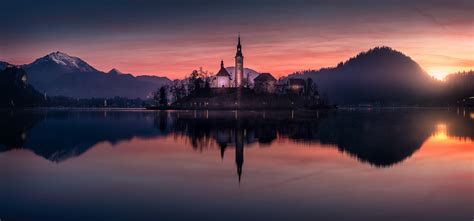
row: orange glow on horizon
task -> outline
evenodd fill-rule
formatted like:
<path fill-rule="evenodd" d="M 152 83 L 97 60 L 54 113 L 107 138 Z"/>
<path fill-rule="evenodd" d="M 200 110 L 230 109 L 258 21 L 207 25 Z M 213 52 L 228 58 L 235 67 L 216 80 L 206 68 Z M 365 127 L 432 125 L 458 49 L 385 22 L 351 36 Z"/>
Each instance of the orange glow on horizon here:
<path fill-rule="evenodd" d="M 298 71 L 334 67 L 361 52 L 380 46 L 388 46 L 409 56 L 431 75 L 441 80 L 446 74 L 474 69 L 474 37 L 472 5 L 468 0 L 438 1 L 390 1 L 382 3 L 370 0 L 356 3 L 350 0 L 345 3 L 337 1 L 284 1 L 273 4 L 256 1 L 208 4 L 188 4 L 186 0 L 181 4 L 163 4 L 158 1 L 145 1 L 140 5 L 131 0 L 114 4 L 103 3 L 77 2 L 81 7 L 70 7 L 71 2 L 65 2 L 50 12 L 46 10 L 39 1 L 26 5 L 13 0 L 6 3 L 7 7 L 31 10 L 31 13 L 17 13 L 7 10 L 4 14 L 9 20 L 3 28 L 9 32 L 0 36 L 0 60 L 15 64 L 27 64 L 38 58 L 55 51 L 59 51 L 81 58 L 99 70 L 106 72 L 113 68 L 135 75 L 150 75 L 165 76 L 171 79 L 181 79 L 200 67 L 211 72 L 218 72 L 222 58 L 226 67 L 233 66 L 238 32 L 241 36 L 245 66 L 260 72 L 269 72 L 278 78 Z M 231 7 L 235 3 L 240 7 Z"/>
<path fill-rule="evenodd" d="M 472 58 L 472 48 L 474 47 L 472 39 L 467 39 L 451 36 L 443 41 L 434 43 L 433 39 L 428 40 L 423 38 L 418 39 L 427 43 L 422 50 L 411 42 L 384 37 L 388 39 L 368 39 L 359 44 L 347 39 L 341 42 L 318 43 L 319 39 L 281 39 L 265 42 L 260 39 L 254 39 L 250 33 L 242 37 L 243 45 L 244 67 L 253 69 L 259 72 L 270 72 L 277 78 L 299 71 L 311 69 L 317 70 L 324 67 L 334 67 L 339 63 L 373 47 L 386 45 L 409 56 L 421 66 L 427 73 L 440 80 L 444 78 L 447 74 L 474 69 L 474 62 Z M 42 49 L 23 48 L 8 54 L 7 59 L 0 53 L 0 59 L 15 64 L 25 64 L 54 51 L 60 50 L 70 55 L 81 58 L 97 69 L 106 72 L 114 68 L 124 73 L 130 73 L 134 75 L 150 75 L 165 76 L 171 79 L 181 79 L 200 67 L 214 73 L 218 71 L 222 58 L 226 67 L 234 66 L 235 45 L 236 40 L 234 35 L 221 38 L 203 39 L 194 41 L 176 40 L 163 41 L 158 44 L 151 42 L 112 42 L 92 43 L 87 47 L 73 48 L 69 43 L 62 46 L 52 45 L 43 45 Z M 195 43 L 201 41 L 207 41 L 203 46 Z"/>

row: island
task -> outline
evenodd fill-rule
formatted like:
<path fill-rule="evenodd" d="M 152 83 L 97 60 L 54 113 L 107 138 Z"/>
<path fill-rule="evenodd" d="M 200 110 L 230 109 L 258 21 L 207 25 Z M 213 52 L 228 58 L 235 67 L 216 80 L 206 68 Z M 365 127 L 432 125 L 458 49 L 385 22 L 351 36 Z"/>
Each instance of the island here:
<path fill-rule="evenodd" d="M 176 81 L 170 86 L 163 86 L 155 93 L 154 98 L 155 103 L 147 107 L 147 109 L 158 110 L 179 109 L 209 109 L 234 110 L 291 109 L 328 109 L 335 108 L 335 105 L 330 105 L 326 96 L 320 96 L 317 86 L 311 78 L 305 79 L 294 78 L 277 80 L 271 73 L 253 73 L 244 69 L 244 59 L 240 35 L 238 37 L 237 48 L 233 73 L 231 73 L 225 68 L 223 59 L 220 63 L 220 68 L 217 74 L 213 75 L 201 70 L 195 70 L 184 80 Z M 169 102 L 171 96 L 173 101 Z"/>

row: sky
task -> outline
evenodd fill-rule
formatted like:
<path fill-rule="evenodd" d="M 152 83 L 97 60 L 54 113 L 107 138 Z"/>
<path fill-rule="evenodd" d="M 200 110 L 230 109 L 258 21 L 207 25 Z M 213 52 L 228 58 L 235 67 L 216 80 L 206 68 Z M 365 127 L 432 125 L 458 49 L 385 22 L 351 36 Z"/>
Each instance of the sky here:
<path fill-rule="evenodd" d="M 206 70 L 217 73 L 222 58 L 226 66 L 233 66 L 238 32 L 241 34 L 244 58 L 244 66 L 260 72 L 269 72 L 278 77 L 302 70 L 331 67 L 361 52 L 377 46 L 389 46 L 406 54 L 416 61 L 430 74 L 439 79 L 452 72 L 474 69 L 474 0 L 429 1 L 403 0 L 354 0 L 350 1 L 336 0 L 288 0 L 234 0 L 230 1 L 220 0 L 112 0 L 93 1 L 17 0 L 2 2 L 0 17 L 0 60 L 15 64 L 24 64 L 57 50 L 81 58 L 99 70 L 108 71 L 113 68 L 136 75 L 148 74 L 166 76 L 172 79 L 182 78 L 193 70 L 202 67 Z"/>

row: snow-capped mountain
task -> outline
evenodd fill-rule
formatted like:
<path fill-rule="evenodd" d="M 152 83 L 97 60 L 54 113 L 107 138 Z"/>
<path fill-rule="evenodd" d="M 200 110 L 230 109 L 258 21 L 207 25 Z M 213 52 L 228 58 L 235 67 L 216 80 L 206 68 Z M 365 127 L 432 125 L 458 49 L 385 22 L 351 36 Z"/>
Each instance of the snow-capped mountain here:
<path fill-rule="evenodd" d="M 250 81 L 248 82 L 251 84 L 255 83 L 254 82 L 254 80 L 260 73 L 252 69 L 248 68 L 244 68 L 244 78 L 246 78 L 248 77 Z M 232 67 L 226 67 L 226 69 L 233 78 L 234 75 L 235 67 L 231 66 Z"/>
<path fill-rule="evenodd" d="M 36 60 L 32 63 L 26 66 L 29 66 L 27 67 L 36 66 L 53 66 L 58 65 L 58 67 L 66 71 L 75 72 L 93 72 L 97 71 L 97 70 L 78 57 L 74 57 L 62 52 L 58 51 L 49 54 L 43 57 Z"/>
<path fill-rule="evenodd" d="M 161 77 L 150 76 L 142 77 L 136 77 L 131 74 L 125 74 L 116 69 L 113 69 L 107 73 L 99 71 L 81 59 L 62 52 L 54 52 L 37 59 L 33 62 L 22 66 L 28 74 L 29 83 L 41 92 L 45 92 L 51 96 L 65 96 L 77 98 L 105 98 L 117 96 L 131 98 L 146 98 L 153 92 L 163 85 L 171 83 L 169 79 Z"/>

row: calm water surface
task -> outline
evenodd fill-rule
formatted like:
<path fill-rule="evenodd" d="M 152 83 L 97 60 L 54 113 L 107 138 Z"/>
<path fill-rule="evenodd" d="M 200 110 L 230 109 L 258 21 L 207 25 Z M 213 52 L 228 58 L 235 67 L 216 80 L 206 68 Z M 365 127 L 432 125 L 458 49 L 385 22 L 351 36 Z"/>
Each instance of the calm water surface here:
<path fill-rule="evenodd" d="M 349 110 L 307 113 L 297 112 L 270 112 L 194 111 L 162 112 L 114 110 L 52 110 L 2 111 L 0 117 L 0 217 L 1 221 L 18 220 L 318 220 L 473 220 L 474 211 L 474 110 L 464 109 L 419 109 Z"/>

